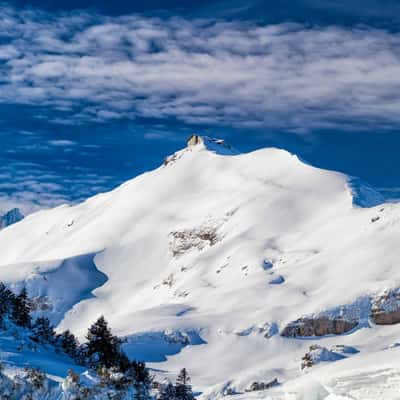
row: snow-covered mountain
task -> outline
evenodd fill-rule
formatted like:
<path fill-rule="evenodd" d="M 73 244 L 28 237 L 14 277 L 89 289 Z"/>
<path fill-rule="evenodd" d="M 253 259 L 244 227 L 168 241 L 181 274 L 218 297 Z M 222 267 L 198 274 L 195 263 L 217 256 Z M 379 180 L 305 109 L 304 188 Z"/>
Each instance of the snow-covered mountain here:
<path fill-rule="evenodd" d="M 286 151 L 270 148 L 242 155 L 221 141 L 192 136 L 186 148 L 167 158 L 161 167 L 127 182 L 111 192 L 99 194 L 76 206 L 66 205 L 34 214 L 0 232 L 0 279 L 18 288 L 25 284 L 41 310 L 62 330 L 67 328 L 82 337 L 88 326 L 103 313 L 115 332 L 127 338 L 124 349 L 130 357 L 147 361 L 161 374 L 173 377 L 183 365 L 191 372 L 193 384 L 203 399 L 215 399 L 238 392 L 237 399 L 398 399 L 400 388 L 400 356 L 397 342 L 400 338 L 400 254 L 397 250 L 400 233 L 400 204 L 379 204 L 382 198 L 370 188 L 340 173 L 313 168 Z M 255 392 L 245 392 L 255 382 L 251 389 L 269 389 Z M 267 384 L 276 380 L 281 383 L 270 388 Z"/>

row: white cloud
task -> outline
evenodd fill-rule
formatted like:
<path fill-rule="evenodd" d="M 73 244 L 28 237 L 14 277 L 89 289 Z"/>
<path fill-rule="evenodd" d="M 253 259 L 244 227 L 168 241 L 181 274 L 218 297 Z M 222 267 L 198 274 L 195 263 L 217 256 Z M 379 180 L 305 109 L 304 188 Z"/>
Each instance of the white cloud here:
<path fill-rule="evenodd" d="M 76 202 L 81 201 L 88 197 L 100 192 L 108 190 L 115 185 L 114 177 L 95 174 L 89 169 L 72 165 L 67 165 L 63 168 L 69 172 L 62 174 L 48 170 L 45 166 L 36 163 L 24 162 L 10 161 L 0 165 L 0 215 L 15 207 L 19 207 L 25 215 L 40 209 L 53 207 L 65 203 L 71 203 L 71 198 Z"/>
<path fill-rule="evenodd" d="M 54 116 L 54 122 L 70 124 L 88 121 L 107 121 L 123 118 L 133 119 L 143 117 L 164 119 L 173 118 L 187 123 L 251 127 L 285 128 L 300 133 L 319 128 L 368 129 L 379 127 L 389 128 L 400 125 L 400 34 L 367 28 L 349 29 L 337 27 L 311 28 L 295 24 L 260 26 L 243 23 L 214 22 L 202 20 L 192 21 L 175 18 L 164 20 L 139 16 L 106 17 L 88 14 L 55 16 L 31 11 L 19 13 L 5 8 L 0 11 L 0 36 L 8 37 L 7 44 L 0 46 L 1 80 L 0 102 L 42 105 L 66 112 L 64 117 Z"/>
<path fill-rule="evenodd" d="M 48 143 L 53 146 L 60 147 L 67 147 L 76 145 L 76 142 L 70 140 L 56 139 L 54 140 L 50 140 Z"/>

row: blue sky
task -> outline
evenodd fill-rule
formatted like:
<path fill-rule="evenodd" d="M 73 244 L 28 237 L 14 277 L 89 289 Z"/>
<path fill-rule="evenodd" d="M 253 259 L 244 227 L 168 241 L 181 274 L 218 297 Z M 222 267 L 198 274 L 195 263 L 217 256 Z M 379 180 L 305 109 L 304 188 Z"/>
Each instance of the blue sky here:
<path fill-rule="evenodd" d="M 247 151 L 270 145 L 286 148 L 312 164 L 358 176 L 380 189 L 388 199 L 398 199 L 400 195 L 398 148 L 400 143 L 400 4 L 392 0 L 190 1 L 176 0 L 120 1 L 51 1 L 37 0 L 2 3 L 0 14 L 0 211 L 19 205 L 26 211 L 82 199 L 98 192 L 110 189 L 123 181 L 160 164 L 165 156 L 182 147 L 187 136 L 193 132 L 224 138 L 240 150 Z"/>

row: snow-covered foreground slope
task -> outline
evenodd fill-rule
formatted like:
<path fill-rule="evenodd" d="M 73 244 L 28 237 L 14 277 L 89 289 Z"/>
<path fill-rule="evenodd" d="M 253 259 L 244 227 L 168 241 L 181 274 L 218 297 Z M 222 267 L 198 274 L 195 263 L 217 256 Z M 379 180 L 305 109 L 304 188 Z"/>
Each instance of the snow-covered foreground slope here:
<path fill-rule="evenodd" d="M 400 287 L 399 253 L 396 248 L 400 238 L 400 206 L 395 204 L 383 204 L 368 208 L 357 207 L 356 193 L 361 193 L 364 204 L 379 203 L 379 197 L 369 188 L 354 188 L 354 181 L 341 174 L 314 168 L 283 150 L 267 149 L 240 155 L 218 142 L 200 141 L 168 158 L 160 168 L 135 178 L 111 192 L 96 196 L 77 206 L 64 206 L 36 213 L 0 232 L 0 279 L 16 286 L 26 284 L 31 295 L 36 297 L 39 313 L 46 313 L 63 329 L 68 328 L 83 337 L 88 326 L 103 313 L 116 333 L 127 337 L 125 349 L 132 358 L 142 358 L 162 373 L 173 376 L 183 365 L 190 371 L 195 389 L 201 391 L 204 398 L 219 398 L 225 392 L 243 392 L 254 381 L 268 382 L 276 378 L 283 384 L 267 391 L 243 394 L 241 398 L 270 398 L 339 399 L 353 383 L 361 388 L 352 398 L 400 398 L 400 362 L 397 348 L 387 349 L 400 337 L 400 325 L 378 326 L 371 321 L 378 297 L 383 291 Z M 302 372 L 301 359 L 313 343 L 328 349 L 338 344 L 356 347 L 358 353 L 344 356 L 333 363 L 325 361 Z M 384 397 L 367 397 L 369 386 L 392 387 Z M 397 312 L 397 292 L 393 292 L 390 301 L 383 300 L 382 311 Z"/>

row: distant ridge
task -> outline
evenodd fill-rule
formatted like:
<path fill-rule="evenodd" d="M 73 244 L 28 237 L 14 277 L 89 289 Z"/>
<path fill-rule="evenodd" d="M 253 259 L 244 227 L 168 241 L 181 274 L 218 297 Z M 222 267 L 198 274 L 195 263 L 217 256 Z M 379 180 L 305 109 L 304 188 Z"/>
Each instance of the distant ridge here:
<path fill-rule="evenodd" d="M 3 229 L 22 220 L 24 217 L 19 208 L 13 208 L 5 214 L 0 217 L 0 229 Z"/>

